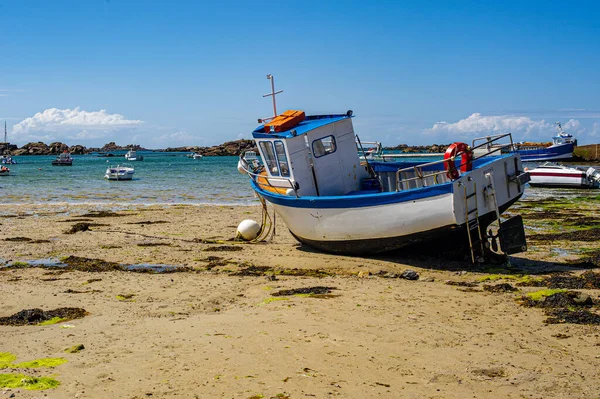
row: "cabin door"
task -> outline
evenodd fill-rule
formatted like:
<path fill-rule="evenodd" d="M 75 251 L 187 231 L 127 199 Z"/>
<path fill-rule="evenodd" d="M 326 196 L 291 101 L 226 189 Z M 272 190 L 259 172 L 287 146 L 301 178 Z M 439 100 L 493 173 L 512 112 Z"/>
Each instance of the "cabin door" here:
<path fill-rule="evenodd" d="M 309 140 L 309 148 L 311 152 L 316 183 L 317 183 L 319 196 L 343 195 L 353 191 L 358 190 L 358 185 L 359 179 L 357 175 L 360 166 L 353 133 L 337 136 L 333 131 L 332 134 L 319 136 L 314 135 Z"/>

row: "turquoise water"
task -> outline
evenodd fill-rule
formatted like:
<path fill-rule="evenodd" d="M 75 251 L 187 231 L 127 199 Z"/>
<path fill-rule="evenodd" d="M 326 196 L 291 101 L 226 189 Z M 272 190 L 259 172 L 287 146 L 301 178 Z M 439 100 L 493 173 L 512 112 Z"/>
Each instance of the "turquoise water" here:
<path fill-rule="evenodd" d="M 247 205 L 256 203 L 248 178 L 237 171 L 238 157 L 207 157 L 197 160 L 186 157 L 187 153 L 163 153 L 143 151 L 137 153 L 144 156 L 144 160 L 137 162 L 126 162 L 123 152 L 114 152 L 115 157 L 105 158 L 94 155 L 73 155 L 73 166 L 51 166 L 55 156 L 25 156 L 13 157 L 19 164 L 7 166 L 12 170 L 8 176 L 0 176 L 0 193 L 2 203 L 21 204 L 75 203 L 106 204 L 110 203 L 125 204 L 198 204 Z M 104 177 L 107 166 L 128 163 L 135 168 L 134 178 L 130 181 L 106 181 Z"/>

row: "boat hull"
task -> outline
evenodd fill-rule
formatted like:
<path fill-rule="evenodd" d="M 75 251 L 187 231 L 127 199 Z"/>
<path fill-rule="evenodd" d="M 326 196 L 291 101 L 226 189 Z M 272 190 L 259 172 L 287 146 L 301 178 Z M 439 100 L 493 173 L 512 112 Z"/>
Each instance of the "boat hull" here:
<path fill-rule="evenodd" d="M 572 169 L 564 170 L 547 170 L 542 169 L 529 171 L 532 180 L 528 183 L 533 187 L 562 188 L 580 188 L 585 189 L 598 187 L 598 183 L 588 179 L 585 172 Z"/>
<path fill-rule="evenodd" d="M 465 232 L 467 210 L 478 209 L 479 223 L 482 231 L 497 218 L 496 203 L 500 214 L 522 196 L 522 183 L 510 177 L 519 175 L 521 166 L 516 155 L 491 161 L 451 182 L 404 191 L 328 197 L 316 197 L 296 198 L 264 190 L 253 181 L 253 187 L 259 196 L 270 202 L 277 214 L 281 216 L 290 231 L 299 241 L 322 251 L 341 254 L 358 255 L 388 251 L 444 237 L 466 243 L 467 236 Z M 479 194 L 466 196 L 466 186 L 470 194 L 474 189 Z"/>
<path fill-rule="evenodd" d="M 566 143 L 564 144 L 554 145 L 547 147 L 543 147 L 538 149 L 518 150 L 518 152 L 523 162 L 536 162 L 543 161 L 566 160 L 573 158 L 574 143 Z"/>
<path fill-rule="evenodd" d="M 466 228 L 466 224 L 459 225 L 454 224 L 435 228 L 430 230 L 411 234 L 384 238 L 377 238 L 354 240 L 344 240 L 336 241 L 308 239 L 303 237 L 297 236 L 294 232 L 290 230 L 291 233 L 298 241 L 311 247 L 327 253 L 349 255 L 358 255 L 373 254 L 397 250 L 404 248 L 411 247 L 426 243 L 435 249 L 434 252 L 463 247 L 468 244 L 468 237 Z M 493 211 L 480 217 L 479 222 L 482 231 L 486 231 L 487 227 L 496 220 L 496 215 Z M 502 213 L 519 199 L 517 197 L 509 203 L 499 208 Z"/>
<path fill-rule="evenodd" d="M 105 179 L 113 181 L 119 181 L 132 180 L 133 176 L 134 175 L 116 175 L 118 176 L 112 175 L 105 175 Z"/>

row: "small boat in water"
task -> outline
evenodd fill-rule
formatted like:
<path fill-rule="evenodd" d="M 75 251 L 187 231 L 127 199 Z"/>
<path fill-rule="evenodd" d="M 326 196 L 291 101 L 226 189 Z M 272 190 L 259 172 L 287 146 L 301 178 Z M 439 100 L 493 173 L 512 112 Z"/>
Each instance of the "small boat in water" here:
<path fill-rule="evenodd" d="M 571 188 L 600 188 L 600 172 L 592 167 L 586 167 L 568 166 L 551 162 L 547 162 L 542 165 L 529 171 L 531 179 L 529 184 L 534 187 Z"/>
<path fill-rule="evenodd" d="M 104 178 L 108 180 L 118 180 L 116 181 L 125 180 L 132 180 L 133 176 L 135 172 L 133 167 L 129 165 L 125 164 L 120 164 L 116 166 L 109 166 L 106 171 Z"/>
<path fill-rule="evenodd" d="M 496 248 L 495 236 L 487 234 L 487 227 L 497 219 L 499 226 L 500 249 L 506 254 L 524 251 L 526 246 L 521 216 L 502 221 L 500 215 L 522 196 L 529 176 L 523 169 L 518 153 L 500 154 L 500 149 L 486 156 L 473 157 L 473 148 L 488 148 L 500 139 L 513 139 L 507 134 L 473 140 L 472 146 L 462 143 L 453 143 L 444 154 L 444 159 L 432 162 L 422 161 L 388 162 L 361 160 L 352 123 L 353 113 L 349 111 L 343 114 L 306 116 L 303 111 L 286 111 L 278 116 L 274 102 L 274 117 L 259 120 L 260 125 L 252 133 L 264 165 L 253 167 L 241 156 L 238 170 L 248 174 L 251 186 L 263 204 L 268 201 L 296 239 L 309 246 L 327 252 L 355 255 L 383 252 L 415 244 L 437 240 L 468 245 L 473 263 L 482 258 L 487 247 Z M 272 81 L 272 96 L 277 94 Z"/>
<path fill-rule="evenodd" d="M 0 176 L 4 176 L 9 175 L 10 171 L 10 169 L 9 168 L 5 166 L 1 166 L 0 169 Z"/>
<path fill-rule="evenodd" d="M 534 162 L 558 160 L 567 160 L 573 157 L 574 148 L 577 144 L 577 140 L 574 140 L 572 135 L 565 132 L 564 131 L 560 122 L 556 122 L 558 133 L 557 135 L 553 137 L 553 141 L 545 143 L 523 142 L 514 144 L 514 150 L 520 154 L 522 162 Z"/>
<path fill-rule="evenodd" d="M 72 166 L 73 159 L 72 158 L 67 150 L 64 151 L 64 152 L 59 155 L 56 159 L 52 161 L 52 165 L 57 166 Z"/>
<path fill-rule="evenodd" d="M 134 150 L 129 150 L 125 155 L 125 159 L 129 161 L 143 161 L 144 157 L 142 155 L 138 155 L 136 151 Z"/>
<path fill-rule="evenodd" d="M 0 162 L 2 164 L 17 164 L 16 160 L 14 160 L 11 156 L 7 155 L 6 156 L 2 156 Z"/>

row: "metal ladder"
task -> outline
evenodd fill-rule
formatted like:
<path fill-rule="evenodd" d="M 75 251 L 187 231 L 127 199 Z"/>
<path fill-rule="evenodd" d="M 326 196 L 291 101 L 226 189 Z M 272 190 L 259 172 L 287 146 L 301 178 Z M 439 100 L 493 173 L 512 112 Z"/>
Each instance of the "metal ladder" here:
<path fill-rule="evenodd" d="M 472 183 L 472 192 L 469 194 L 467 184 L 460 182 L 459 184 L 464 188 L 465 208 L 465 218 L 467 230 L 472 263 L 481 262 L 484 258 L 484 242 L 483 237 L 479 223 L 479 217 L 477 191 L 477 186 L 475 180 L 469 177 L 465 180 Z M 469 205 L 470 201 L 475 204 L 471 207 Z"/>

